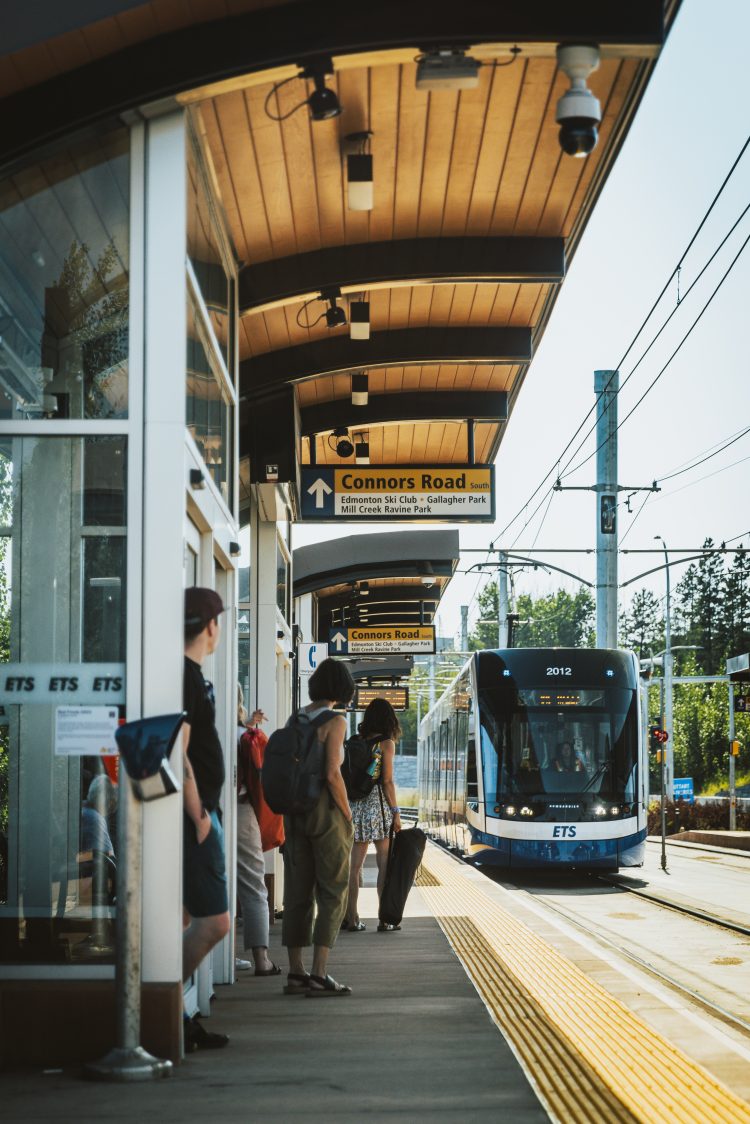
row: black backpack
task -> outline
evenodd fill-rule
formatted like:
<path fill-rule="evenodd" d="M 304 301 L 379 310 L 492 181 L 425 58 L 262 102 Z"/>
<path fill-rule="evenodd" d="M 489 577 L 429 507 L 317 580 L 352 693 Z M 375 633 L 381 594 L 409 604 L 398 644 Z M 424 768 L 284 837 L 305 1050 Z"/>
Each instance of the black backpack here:
<path fill-rule="evenodd" d="M 265 748 L 261 780 L 265 800 L 273 812 L 279 814 L 297 814 L 309 812 L 316 806 L 324 786 L 326 770 L 324 746 L 317 737 L 318 728 L 335 716 L 334 712 L 327 709 L 312 719 L 302 710 L 290 718 L 287 724 L 272 733 Z"/>
<path fill-rule="evenodd" d="M 370 772 L 374 759 L 374 748 L 379 744 L 380 738 L 368 739 L 359 734 L 354 734 L 344 742 L 344 759 L 341 769 L 349 801 L 357 801 L 367 798 L 377 783 Z"/>

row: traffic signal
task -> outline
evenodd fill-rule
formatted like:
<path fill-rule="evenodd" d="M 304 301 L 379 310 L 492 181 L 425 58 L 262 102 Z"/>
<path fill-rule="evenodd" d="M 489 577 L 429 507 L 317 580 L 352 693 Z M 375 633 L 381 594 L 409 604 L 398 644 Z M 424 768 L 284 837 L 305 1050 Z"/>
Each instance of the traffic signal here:
<path fill-rule="evenodd" d="M 668 732 L 660 726 L 654 725 L 649 728 L 650 748 L 652 752 L 658 753 L 663 745 L 668 741 Z"/>

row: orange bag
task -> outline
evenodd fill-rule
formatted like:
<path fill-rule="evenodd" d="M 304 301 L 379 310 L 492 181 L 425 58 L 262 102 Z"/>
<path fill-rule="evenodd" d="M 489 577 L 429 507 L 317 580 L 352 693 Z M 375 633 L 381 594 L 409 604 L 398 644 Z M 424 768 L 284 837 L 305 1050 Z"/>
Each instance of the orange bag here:
<path fill-rule="evenodd" d="M 268 851 L 284 843 L 283 816 L 273 812 L 266 802 L 263 793 L 260 774 L 263 765 L 264 753 L 268 738 L 258 726 L 247 729 L 240 739 L 238 749 L 238 773 L 244 783 L 259 824 L 263 851 Z"/>

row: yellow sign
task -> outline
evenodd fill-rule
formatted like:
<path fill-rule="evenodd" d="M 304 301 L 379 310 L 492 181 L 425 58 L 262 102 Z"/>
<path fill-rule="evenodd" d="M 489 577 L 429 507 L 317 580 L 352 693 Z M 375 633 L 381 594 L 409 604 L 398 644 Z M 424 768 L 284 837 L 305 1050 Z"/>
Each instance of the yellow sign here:
<path fill-rule="evenodd" d="M 329 637 L 329 651 L 337 655 L 379 653 L 399 653 L 403 654 L 422 653 L 435 653 L 435 626 L 366 626 L 362 626 L 331 629 Z"/>

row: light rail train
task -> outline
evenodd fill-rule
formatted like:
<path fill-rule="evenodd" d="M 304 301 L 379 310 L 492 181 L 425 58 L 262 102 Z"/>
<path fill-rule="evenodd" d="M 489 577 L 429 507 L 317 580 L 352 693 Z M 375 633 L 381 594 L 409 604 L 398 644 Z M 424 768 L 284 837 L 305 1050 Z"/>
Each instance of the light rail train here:
<path fill-rule="evenodd" d="M 639 719 L 638 691 L 639 671 L 636 657 L 628 651 L 581 649 L 515 649 L 476 652 L 420 724 L 418 769 L 421 821 L 428 833 L 473 862 L 511 868 L 615 869 L 642 865 L 645 850 L 647 763 Z"/>

